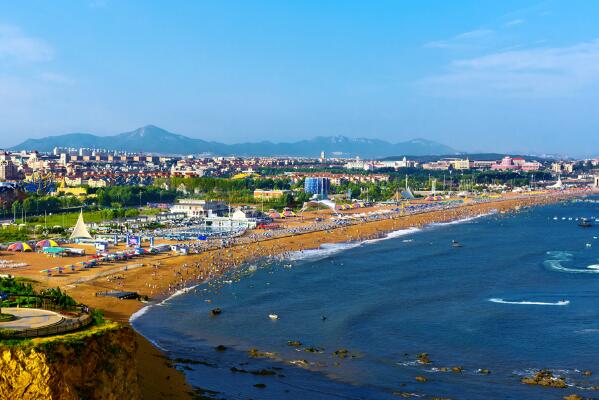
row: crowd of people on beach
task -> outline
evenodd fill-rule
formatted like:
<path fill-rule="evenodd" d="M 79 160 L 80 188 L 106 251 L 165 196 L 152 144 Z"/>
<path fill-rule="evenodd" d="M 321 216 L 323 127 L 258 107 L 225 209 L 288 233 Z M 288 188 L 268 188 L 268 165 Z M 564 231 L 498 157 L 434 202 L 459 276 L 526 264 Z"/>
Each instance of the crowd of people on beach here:
<path fill-rule="evenodd" d="M 420 226 L 436 222 L 446 222 L 481 214 L 481 205 L 489 203 L 499 205 L 498 199 L 483 199 L 470 200 L 467 204 L 455 201 L 447 202 L 420 203 L 357 216 L 353 218 L 340 218 L 334 215 L 327 219 L 315 219 L 303 224 L 289 226 L 274 230 L 254 231 L 246 235 L 234 237 L 221 237 L 203 241 L 191 241 L 181 244 L 187 247 L 189 256 L 202 254 L 206 257 L 201 261 L 182 264 L 179 269 L 174 269 L 167 288 L 160 284 L 162 278 L 158 273 L 161 264 L 155 264 L 151 281 L 145 283 L 151 295 L 169 295 L 206 281 L 218 285 L 220 281 L 212 278 L 222 276 L 224 272 L 238 270 L 243 264 L 261 259 L 271 261 L 283 259 L 293 251 L 300 251 L 319 246 L 313 242 L 308 242 L 303 245 L 298 242 L 289 242 L 292 238 L 301 235 L 318 232 L 329 234 L 343 228 L 348 228 L 343 232 L 344 240 L 351 241 L 373 239 L 383 237 L 390 229 L 386 228 L 376 229 L 360 229 L 367 223 L 388 220 L 398 220 L 403 217 L 419 215 L 413 225 Z M 565 193 L 555 193 L 534 196 L 528 195 L 512 196 L 508 198 L 516 207 L 544 203 L 552 202 L 564 197 Z M 252 251 L 234 252 L 233 248 L 239 246 Z M 484 212 L 496 211 L 486 206 Z M 276 240 L 290 238 L 287 242 Z"/>

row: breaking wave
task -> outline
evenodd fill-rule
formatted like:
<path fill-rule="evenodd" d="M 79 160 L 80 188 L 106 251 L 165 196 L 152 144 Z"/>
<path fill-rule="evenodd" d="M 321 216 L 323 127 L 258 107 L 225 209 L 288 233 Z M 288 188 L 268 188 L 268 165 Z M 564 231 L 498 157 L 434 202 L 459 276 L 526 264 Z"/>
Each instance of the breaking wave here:
<path fill-rule="evenodd" d="M 402 229 L 390 232 L 382 238 L 370 239 L 359 242 L 333 243 L 328 243 L 322 244 L 319 248 L 292 252 L 288 254 L 287 259 L 294 261 L 303 260 L 316 260 L 323 259 L 343 251 L 358 247 L 364 244 L 369 244 L 400 237 L 415 233 L 421 231 L 423 228 L 411 227 L 410 228 Z M 497 213 L 495 212 L 488 213 L 446 222 L 432 223 L 427 226 L 435 227 L 458 224 L 467 222 L 491 215 Z"/>

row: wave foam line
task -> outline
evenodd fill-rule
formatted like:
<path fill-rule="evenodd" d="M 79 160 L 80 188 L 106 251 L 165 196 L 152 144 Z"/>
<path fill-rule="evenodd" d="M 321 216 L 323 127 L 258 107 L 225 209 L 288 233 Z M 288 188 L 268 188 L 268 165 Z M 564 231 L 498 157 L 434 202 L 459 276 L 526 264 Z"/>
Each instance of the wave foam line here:
<path fill-rule="evenodd" d="M 156 306 L 160 306 L 168 303 L 172 299 L 181 295 L 189 292 L 199 286 L 199 284 L 197 284 L 189 287 L 183 288 L 176 291 L 171 295 L 165 299 L 158 303 L 152 304 L 145 306 L 131 315 L 128 322 L 132 322 L 143 315 L 148 312 L 151 307 Z"/>
<path fill-rule="evenodd" d="M 130 324 L 132 322 L 146 313 L 151 307 L 151 305 L 148 305 L 143 307 L 134 313 L 130 316 L 129 320 Z"/>
<path fill-rule="evenodd" d="M 530 305 L 553 306 L 563 306 L 571 304 L 569 300 L 562 300 L 555 302 L 550 302 L 528 301 L 510 301 L 499 298 L 491 298 L 487 300 L 494 303 L 506 304 L 519 305 Z"/>
<path fill-rule="evenodd" d="M 365 244 L 370 244 L 386 240 L 405 236 L 420 231 L 421 228 L 411 227 L 409 228 L 392 231 L 380 238 L 372 239 L 356 242 L 326 243 L 322 244 L 319 248 L 315 249 L 302 250 L 289 253 L 286 258 L 293 261 L 304 260 L 311 259 L 309 260 L 326 258 L 340 252 L 361 246 Z"/>
<path fill-rule="evenodd" d="M 450 221 L 446 222 L 434 222 L 429 225 L 433 226 L 441 226 L 459 224 L 467 222 L 481 218 L 497 214 L 497 212 L 496 211 L 487 213 L 464 218 Z"/>
<path fill-rule="evenodd" d="M 200 285 L 201 284 L 197 284 L 195 285 L 191 285 L 193 286 L 183 288 L 176 291 L 171 295 L 159 303 L 158 304 L 158 305 L 162 305 L 167 303 L 171 300 L 183 294 L 185 294 L 191 291 Z"/>
<path fill-rule="evenodd" d="M 422 230 L 422 228 L 410 227 L 411 228 L 402 229 L 390 232 L 383 237 L 374 239 L 370 239 L 359 242 L 329 243 L 322 244 L 320 248 L 296 251 L 289 253 L 286 258 L 293 261 L 312 259 L 323 259 L 340 252 L 360 246 L 364 244 L 369 244 L 408 235 Z M 446 222 L 434 223 L 427 225 L 432 227 L 458 224 L 467 222 L 484 217 L 496 214 L 496 211 Z"/>

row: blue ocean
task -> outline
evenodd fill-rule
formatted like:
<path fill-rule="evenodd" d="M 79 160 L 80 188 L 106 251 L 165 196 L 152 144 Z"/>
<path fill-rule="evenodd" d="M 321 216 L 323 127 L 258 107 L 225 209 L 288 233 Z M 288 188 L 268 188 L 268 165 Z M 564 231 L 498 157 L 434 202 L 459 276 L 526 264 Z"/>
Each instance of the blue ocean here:
<path fill-rule="evenodd" d="M 190 385 L 204 389 L 207 396 L 219 399 L 395 399 L 399 398 L 504 399 L 560 399 L 574 392 L 586 398 L 599 398 L 599 352 L 599 223 L 587 228 L 577 226 L 579 217 L 599 217 L 599 206 L 595 203 L 570 201 L 524 209 L 515 213 L 496 214 L 390 233 L 386 238 L 357 243 L 323 245 L 320 249 L 294 253 L 284 260 L 263 260 L 148 308 L 132 320 L 133 326 L 167 353 L 185 373 Z M 547 369 L 566 380 L 568 388 L 550 388 L 520 383 L 539 369 Z M 209 311 L 217 307 L 223 312 L 213 317 Z"/>

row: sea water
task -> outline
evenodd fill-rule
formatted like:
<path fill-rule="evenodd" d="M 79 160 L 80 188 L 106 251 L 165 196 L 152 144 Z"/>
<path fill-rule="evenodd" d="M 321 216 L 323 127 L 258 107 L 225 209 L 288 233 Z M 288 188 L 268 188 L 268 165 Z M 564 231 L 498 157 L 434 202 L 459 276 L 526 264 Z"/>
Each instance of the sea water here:
<path fill-rule="evenodd" d="M 599 217 L 597 204 L 567 202 L 523 210 L 517 213 L 491 215 L 450 224 L 439 224 L 392 233 L 386 239 L 356 243 L 323 245 L 321 249 L 298 252 L 283 261 L 254 263 L 209 284 L 203 284 L 151 308 L 132 321 L 135 328 L 163 349 L 185 373 L 190 384 L 219 399 L 391 399 L 401 395 L 417 398 L 445 397 L 455 399 L 560 399 L 575 392 L 585 397 L 598 396 L 591 387 L 599 384 L 599 239 L 599 226 L 579 228 L 576 218 Z M 565 378 L 570 388 L 556 389 L 521 384 L 521 379 L 544 367 Z M 424 365 L 418 361 L 419 353 L 427 353 L 432 363 Z M 210 316 L 210 310 L 218 306 L 223 311 L 219 316 Z M 251 357 L 247 350 L 255 348 L 264 357 Z M 300 341 L 302 346 L 290 346 L 287 341 Z M 583 374 L 586 369 L 596 372 L 591 377 Z M 425 377 L 427 382 L 418 382 L 415 377 Z M 451 246 L 454 239 L 463 247 Z"/>

